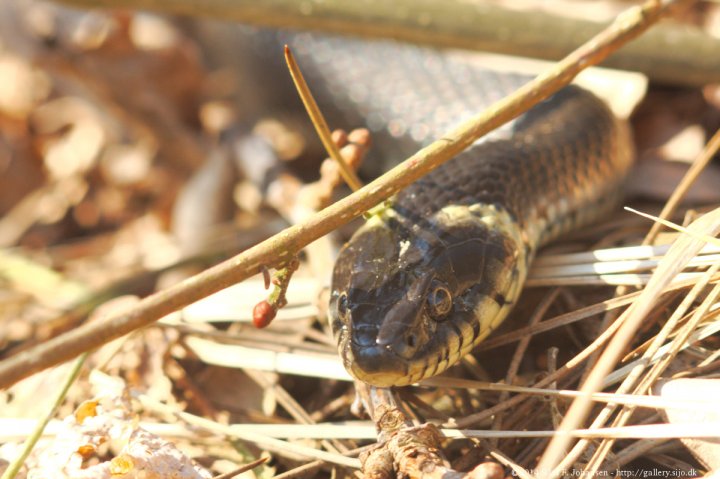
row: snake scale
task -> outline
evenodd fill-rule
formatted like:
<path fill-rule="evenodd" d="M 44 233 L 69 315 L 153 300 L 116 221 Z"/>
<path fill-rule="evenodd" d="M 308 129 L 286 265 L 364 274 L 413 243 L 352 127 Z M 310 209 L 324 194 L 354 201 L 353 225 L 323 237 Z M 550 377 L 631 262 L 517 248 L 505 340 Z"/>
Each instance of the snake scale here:
<path fill-rule="evenodd" d="M 334 268 L 329 309 L 330 321 L 345 368 L 357 379 L 378 387 L 408 385 L 446 370 L 498 327 L 517 301 L 530 264 L 539 247 L 556 236 L 600 217 L 616 204 L 633 156 L 629 132 L 599 99 L 576 86 L 569 86 L 507 125 L 478 141 L 470 148 L 398 194 L 384 212 L 369 219 L 342 248 Z M 360 41 L 336 37 L 280 33 L 280 43 L 290 44 L 321 107 L 335 127 L 368 126 L 373 136 L 373 148 L 367 161 L 388 168 L 527 81 L 528 77 L 483 69 L 466 56 L 387 41 Z"/>

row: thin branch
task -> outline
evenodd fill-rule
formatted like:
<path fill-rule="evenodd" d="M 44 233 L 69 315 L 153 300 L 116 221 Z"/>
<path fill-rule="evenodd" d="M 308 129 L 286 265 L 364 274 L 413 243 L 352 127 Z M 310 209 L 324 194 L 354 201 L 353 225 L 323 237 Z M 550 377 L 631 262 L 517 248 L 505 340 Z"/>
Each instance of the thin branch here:
<path fill-rule="evenodd" d="M 67 360 L 153 322 L 187 305 L 260 272 L 263 265 L 276 265 L 285 263 L 307 245 L 368 210 L 460 153 L 479 138 L 521 114 L 568 84 L 580 71 L 603 60 L 622 45 L 638 36 L 659 19 L 667 14 L 670 7 L 688 3 L 692 0 L 658 1 L 653 0 L 640 7 L 633 7 L 622 14 L 607 28 L 548 70 L 484 111 L 459 126 L 363 188 L 298 224 L 220 264 L 140 301 L 132 311 L 86 324 L 40 345 L 20 353 L 0 363 L 0 387 L 6 387 L 34 373 Z"/>

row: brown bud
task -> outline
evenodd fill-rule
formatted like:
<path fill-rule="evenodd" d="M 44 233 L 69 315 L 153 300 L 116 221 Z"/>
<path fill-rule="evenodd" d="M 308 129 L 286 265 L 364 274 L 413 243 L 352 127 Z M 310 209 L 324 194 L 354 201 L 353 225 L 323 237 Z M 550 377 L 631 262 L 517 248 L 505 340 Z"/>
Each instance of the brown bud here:
<path fill-rule="evenodd" d="M 275 318 L 277 311 L 267 300 L 263 300 L 256 305 L 253 309 L 253 323 L 255 327 L 259 329 L 267 327 L 272 321 Z"/>
<path fill-rule="evenodd" d="M 345 130 L 339 129 L 335 129 L 331 134 L 331 139 L 337 146 L 341 148 L 348 143 L 348 136 Z"/>

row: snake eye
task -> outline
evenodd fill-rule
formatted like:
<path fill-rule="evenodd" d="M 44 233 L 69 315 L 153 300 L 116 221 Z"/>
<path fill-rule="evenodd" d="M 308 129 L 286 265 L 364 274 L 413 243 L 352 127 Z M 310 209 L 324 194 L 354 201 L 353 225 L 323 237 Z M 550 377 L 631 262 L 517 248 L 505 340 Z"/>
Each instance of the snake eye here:
<path fill-rule="evenodd" d="M 432 288 L 427 298 L 428 309 L 432 317 L 437 320 L 442 319 L 445 315 L 449 313 L 452 308 L 452 295 L 448 288 L 443 285 L 437 284 L 432 287 Z"/>
<path fill-rule="evenodd" d="M 343 319 L 347 318 L 349 312 L 348 299 L 347 294 L 344 292 L 339 295 L 337 302 L 337 308 L 338 316 Z"/>

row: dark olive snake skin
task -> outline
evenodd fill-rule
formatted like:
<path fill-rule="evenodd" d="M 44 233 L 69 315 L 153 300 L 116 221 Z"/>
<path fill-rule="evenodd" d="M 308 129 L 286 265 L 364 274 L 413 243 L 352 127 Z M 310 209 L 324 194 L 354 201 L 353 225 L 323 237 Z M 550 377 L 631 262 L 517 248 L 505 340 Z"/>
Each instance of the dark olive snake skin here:
<path fill-rule="evenodd" d="M 530 263 L 538 248 L 550 239 L 599 217 L 617 203 L 622 182 L 632 163 L 632 146 L 627 130 L 598 98 L 579 88 L 571 85 L 524 115 L 474 144 L 471 148 L 398 194 L 387 211 L 368 220 L 341 250 L 334 269 L 329 315 L 345 367 L 355 378 L 376 386 L 403 386 L 440 373 L 459 360 L 501 323 L 518 299 Z M 373 135 L 374 148 L 367 161 L 386 166 L 399 161 L 526 81 L 527 77 L 484 70 L 465 57 L 391 42 L 369 42 L 300 34 L 280 38 L 290 44 L 323 110 L 331 115 L 331 126 L 349 128 L 368 125 Z"/>

